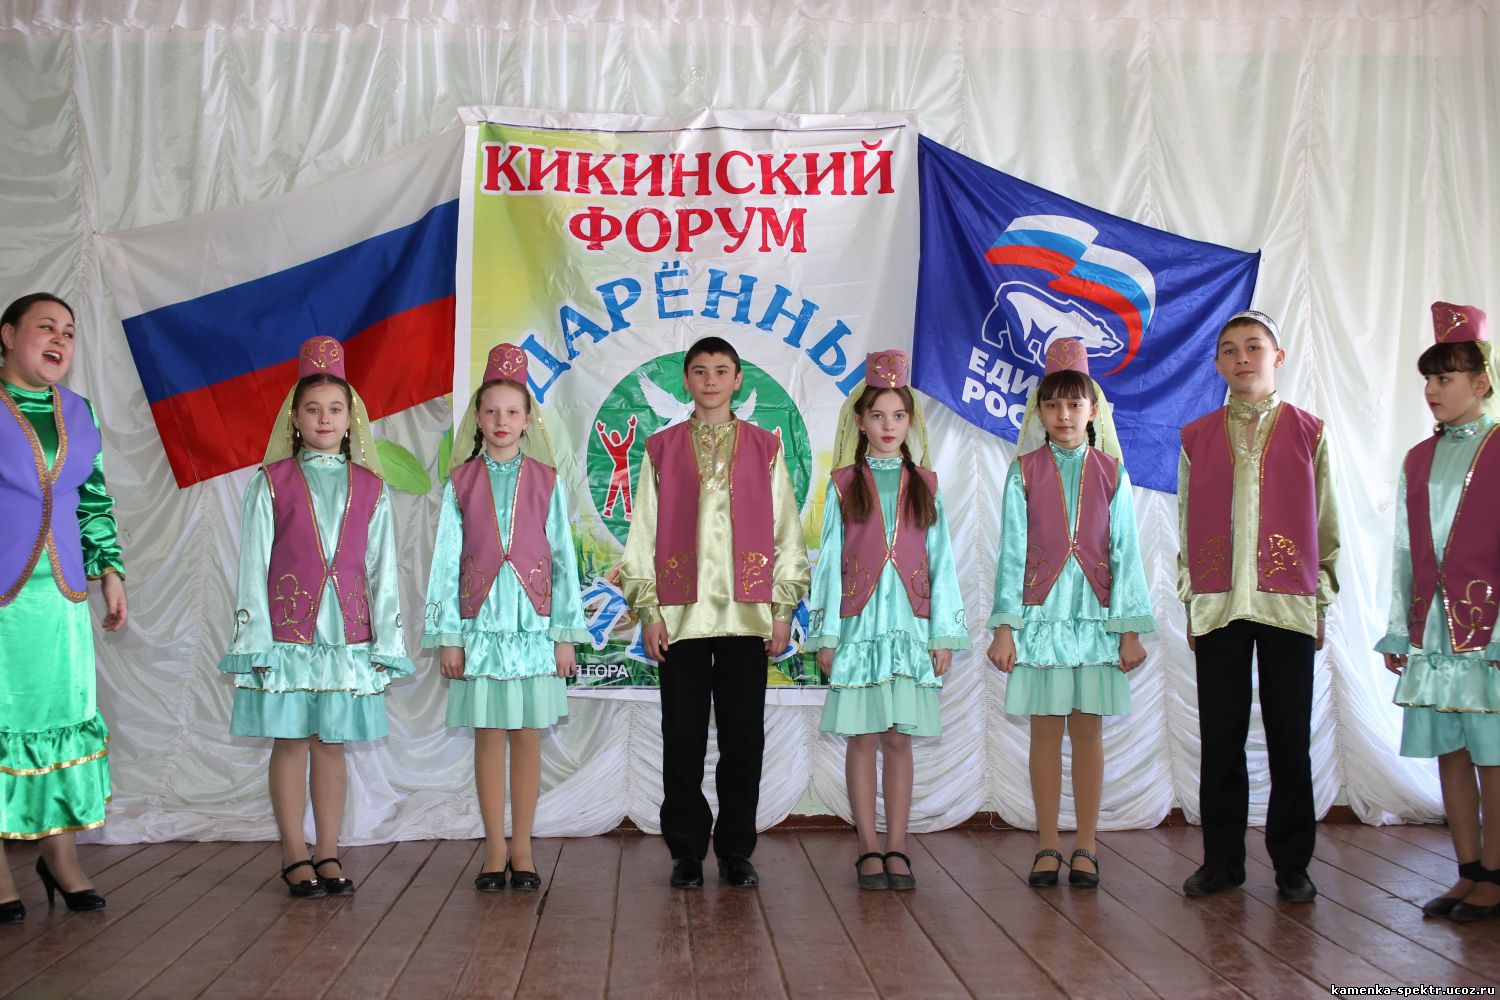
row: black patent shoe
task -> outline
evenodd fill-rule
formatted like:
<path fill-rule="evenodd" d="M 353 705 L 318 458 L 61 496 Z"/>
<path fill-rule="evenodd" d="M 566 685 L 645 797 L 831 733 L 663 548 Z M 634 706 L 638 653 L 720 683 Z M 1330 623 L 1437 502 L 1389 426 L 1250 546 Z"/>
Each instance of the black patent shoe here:
<path fill-rule="evenodd" d="M 1450 916 L 1455 907 L 1462 901 L 1462 897 L 1443 895 L 1432 899 L 1423 904 L 1422 909 L 1424 916 L 1437 918 Z M 1485 881 L 1485 870 L 1479 860 L 1458 864 L 1458 873 L 1460 878 L 1474 882 Z"/>
<path fill-rule="evenodd" d="M 0 924 L 7 923 L 18 923 L 24 921 L 26 912 L 23 902 L 19 898 L 0 903 Z"/>
<path fill-rule="evenodd" d="M 1058 885 L 1059 870 L 1065 860 L 1060 852 L 1054 849 L 1047 848 L 1037 852 L 1033 860 L 1033 865 L 1028 877 L 1028 884 L 1032 887 L 1049 887 Z M 1035 865 L 1045 857 L 1057 858 L 1059 868 L 1050 870 L 1037 870 Z"/>
<path fill-rule="evenodd" d="M 49 906 L 54 903 L 54 894 L 61 894 L 69 911 L 82 912 L 101 910 L 106 906 L 106 899 L 93 888 L 74 891 L 69 891 L 62 888 L 51 873 L 42 857 L 38 857 L 34 868 L 42 882 L 47 894 Z"/>
<path fill-rule="evenodd" d="M 488 872 L 482 871 L 474 878 L 475 889 L 482 892 L 499 892 L 504 890 L 506 886 L 506 870 Z"/>
<path fill-rule="evenodd" d="M 357 889 L 354 880 L 342 876 L 342 867 L 338 858 L 328 858 L 312 862 L 319 881 L 323 886 L 326 892 L 331 895 L 352 894 Z M 340 876 L 332 877 L 322 876 L 318 869 L 329 864 L 339 865 L 341 872 Z"/>
<path fill-rule="evenodd" d="M 281 870 L 280 877 L 286 883 L 290 895 L 296 898 L 309 898 L 325 896 L 327 892 L 320 879 L 316 877 L 316 869 L 311 860 L 303 860 L 287 866 Z M 290 873 L 302 867 L 306 867 L 313 870 L 314 876 L 311 880 L 303 881 L 294 881 L 289 878 Z"/>
<path fill-rule="evenodd" d="M 514 890 L 523 891 L 536 891 L 540 888 L 541 880 L 537 872 L 517 869 L 511 869 L 509 886 Z"/>
<path fill-rule="evenodd" d="M 1285 902 L 1299 903 L 1312 902 L 1317 894 L 1316 887 L 1305 870 L 1297 870 L 1277 871 L 1275 879 L 1279 898 Z"/>
<path fill-rule="evenodd" d="M 860 856 L 855 863 L 858 888 L 862 890 L 883 890 L 891 888 L 884 865 L 884 856 L 879 852 L 870 852 Z M 870 859 L 882 860 L 882 868 L 877 874 L 864 874 L 861 870 L 863 863 Z"/>
<path fill-rule="evenodd" d="M 1183 883 L 1183 890 L 1186 895 L 1193 897 L 1206 897 L 1242 885 L 1245 878 L 1244 869 L 1231 870 L 1211 868 L 1204 864 Z"/>
<path fill-rule="evenodd" d="M 1455 922 L 1466 923 L 1485 921 L 1500 916 L 1500 903 L 1486 906 L 1472 904 L 1461 900 L 1448 914 L 1449 918 Z M 1500 869 L 1493 869 L 1482 868 L 1482 876 L 1474 880 L 1500 884 Z"/>
<path fill-rule="evenodd" d="M 672 888 L 693 888 L 702 887 L 704 883 L 701 859 L 689 857 L 681 857 L 673 860 L 670 882 Z"/>
<path fill-rule="evenodd" d="M 743 857 L 719 858 L 718 867 L 721 878 L 734 888 L 753 888 L 758 886 L 759 879 L 757 871 L 749 860 Z"/>
<path fill-rule="evenodd" d="M 887 877 L 890 889 L 898 891 L 907 891 L 916 889 L 916 881 L 909 858 L 901 852 L 889 852 L 884 855 L 884 859 L 887 869 Z M 898 858 L 906 864 L 907 872 L 903 874 L 891 872 L 889 868 L 889 862 L 891 858 Z"/>
<path fill-rule="evenodd" d="M 1069 860 L 1070 873 L 1068 879 L 1070 886 L 1094 888 L 1100 885 L 1099 863 L 1094 854 L 1084 849 L 1076 849 L 1072 854 Z M 1083 857 L 1093 863 L 1095 871 L 1091 872 L 1080 871 L 1072 864 L 1078 857 Z"/>

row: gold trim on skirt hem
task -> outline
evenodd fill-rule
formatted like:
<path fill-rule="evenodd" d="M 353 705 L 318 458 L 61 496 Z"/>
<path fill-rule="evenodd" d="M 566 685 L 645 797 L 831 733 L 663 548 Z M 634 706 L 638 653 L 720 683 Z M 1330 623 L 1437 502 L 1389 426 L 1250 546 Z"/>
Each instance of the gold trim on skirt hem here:
<path fill-rule="evenodd" d="M 83 825 L 74 825 L 58 827 L 39 833 L 22 833 L 0 832 L 0 840 L 19 840 L 26 841 L 42 839 L 64 833 L 73 832 L 82 832 L 104 826 L 105 820 L 101 819 L 95 822 Z"/>
<path fill-rule="evenodd" d="M 17 769 L 0 765 L 0 774 L 25 777 L 39 776 L 70 767 L 90 762 L 107 756 L 108 750 L 107 746 L 94 753 L 76 759 L 40 768 L 27 768 Z M 0 836 L 8 836 L 1 833 Z M 45 836 L 50 834 L 38 835 Z"/>

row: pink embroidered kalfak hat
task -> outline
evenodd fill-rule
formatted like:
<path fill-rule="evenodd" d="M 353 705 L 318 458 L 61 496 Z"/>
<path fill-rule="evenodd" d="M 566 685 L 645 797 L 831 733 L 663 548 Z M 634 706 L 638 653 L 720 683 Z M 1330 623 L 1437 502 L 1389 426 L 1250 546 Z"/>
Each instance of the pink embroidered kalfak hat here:
<path fill-rule="evenodd" d="M 1436 302 L 1431 305 L 1436 343 L 1445 343 L 1471 341 L 1480 342 L 1487 341 L 1487 317 L 1485 312 L 1477 307 L 1460 305 L 1443 302 Z"/>
<path fill-rule="evenodd" d="M 1051 343 L 1046 350 L 1044 375 L 1050 375 L 1060 371 L 1074 371 L 1086 376 L 1090 376 L 1086 349 L 1082 341 L 1076 338 L 1059 338 Z"/>
<path fill-rule="evenodd" d="M 483 381 L 487 382 L 500 379 L 506 379 L 525 384 L 528 376 L 528 357 L 524 349 L 511 343 L 502 343 L 491 349 L 488 356 Z"/>
<path fill-rule="evenodd" d="M 333 338 L 325 335 L 318 335 L 306 340 L 302 346 L 299 354 L 298 375 L 299 380 L 313 375 L 328 374 L 347 381 L 345 365 L 345 353 L 341 344 Z"/>
<path fill-rule="evenodd" d="M 866 371 L 866 384 L 873 387 L 886 388 L 900 388 L 909 386 L 910 362 L 908 352 L 898 349 L 882 350 L 867 354 Z"/>

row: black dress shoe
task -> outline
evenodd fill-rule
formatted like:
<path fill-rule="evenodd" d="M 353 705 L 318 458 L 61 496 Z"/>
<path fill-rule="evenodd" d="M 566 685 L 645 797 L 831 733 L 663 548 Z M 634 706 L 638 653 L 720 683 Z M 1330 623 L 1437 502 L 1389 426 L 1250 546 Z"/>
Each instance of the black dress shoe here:
<path fill-rule="evenodd" d="M 336 857 L 313 862 L 313 866 L 320 882 L 329 895 L 352 894 L 356 888 L 354 881 L 342 876 L 342 865 Z M 319 869 L 324 865 L 338 864 L 341 871 L 340 875 L 332 878 L 322 875 Z"/>
<path fill-rule="evenodd" d="M 19 898 L 0 903 L 0 923 L 18 923 L 24 921 L 26 911 L 23 903 Z"/>
<path fill-rule="evenodd" d="M 1048 848 L 1037 852 L 1034 857 L 1032 869 L 1028 876 L 1028 885 L 1032 887 L 1049 887 L 1057 885 L 1060 868 L 1064 862 L 1063 856 L 1057 850 Z M 1035 865 L 1045 857 L 1057 858 L 1058 868 L 1047 870 L 1037 870 Z"/>
<path fill-rule="evenodd" d="M 1458 904 L 1462 901 L 1462 897 L 1456 897 L 1443 895 L 1432 899 L 1423 904 L 1422 910 L 1425 916 L 1434 917 L 1448 917 Z M 1485 870 L 1480 860 L 1458 864 L 1459 878 L 1475 882 L 1485 881 Z"/>
<path fill-rule="evenodd" d="M 912 870 L 911 862 L 908 856 L 900 852 L 889 852 L 884 855 L 884 861 L 886 866 L 888 883 L 891 890 L 902 891 L 914 890 L 916 886 L 916 880 Z M 889 864 L 891 858 L 897 858 L 904 862 L 907 868 L 907 873 L 898 873 L 890 871 Z"/>
<path fill-rule="evenodd" d="M 1071 886 L 1094 888 L 1100 885 L 1099 863 L 1094 854 L 1084 849 L 1077 849 L 1072 854 L 1069 861 L 1070 872 L 1068 880 Z M 1073 864 L 1080 856 L 1093 863 L 1094 872 L 1079 871 Z"/>
<path fill-rule="evenodd" d="M 521 891 L 538 891 L 542 882 L 537 872 L 512 869 L 510 877 L 510 888 Z"/>
<path fill-rule="evenodd" d="M 670 879 L 670 885 L 675 888 L 694 888 L 703 886 L 704 882 L 701 859 L 689 857 L 674 858 Z"/>
<path fill-rule="evenodd" d="M 496 892 L 503 891 L 506 885 L 506 872 L 502 871 L 481 872 L 475 877 L 474 884 L 477 891 L 484 892 Z"/>
<path fill-rule="evenodd" d="M 860 856 L 855 863 L 858 887 L 863 890 L 884 890 L 890 888 L 888 876 L 884 866 L 884 856 L 879 852 L 870 852 Z M 882 868 L 878 873 L 866 875 L 860 870 L 864 862 L 870 859 L 882 860 Z"/>
<path fill-rule="evenodd" d="M 1205 865 L 1201 867 L 1183 883 L 1183 890 L 1186 895 L 1194 897 L 1206 897 L 1243 884 L 1245 877 L 1243 869 L 1231 870 L 1211 868 Z"/>
<path fill-rule="evenodd" d="M 1448 915 L 1450 919 L 1462 923 L 1485 921 L 1500 916 L 1500 904 L 1481 906 L 1461 901 L 1452 908 Z M 1500 869 L 1487 869 L 1481 867 L 1482 876 L 1474 880 L 1500 884 Z"/>
<path fill-rule="evenodd" d="M 1317 895 L 1316 887 L 1305 870 L 1297 870 L 1277 871 L 1275 879 L 1279 896 L 1283 901 L 1296 903 L 1311 902 Z"/>
<path fill-rule="evenodd" d="M 294 863 L 282 869 L 280 875 L 281 879 L 286 883 L 290 895 L 296 898 L 310 898 L 326 896 L 327 892 L 322 883 L 316 876 L 316 870 L 311 860 L 302 860 Z M 314 876 L 311 880 L 293 882 L 289 877 L 290 873 L 305 866 L 313 870 Z"/>
<path fill-rule="evenodd" d="M 718 865 L 720 876 L 733 887 L 746 888 L 752 888 L 758 886 L 759 879 L 757 871 L 748 859 L 743 857 L 719 858 Z"/>
<path fill-rule="evenodd" d="M 47 894 L 49 906 L 54 903 L 54 894 L 60 893 L 63 897 L 69 911 L 82 912 L 101 910 L 106 906 L 106 899 L 93 888 L 71 891 L 63 889 L 47 867 L 44 858 L 38 857 L 34 868 L 42 882 Z"/>

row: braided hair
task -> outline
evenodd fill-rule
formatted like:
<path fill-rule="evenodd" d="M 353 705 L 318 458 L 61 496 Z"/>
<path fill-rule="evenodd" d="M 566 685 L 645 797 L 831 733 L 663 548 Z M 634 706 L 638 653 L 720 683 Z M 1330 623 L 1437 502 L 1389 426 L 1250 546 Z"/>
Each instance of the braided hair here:
<path fill-rule="evenodd" d="M 901 447 L 903 468 L 908 474 L 908 485 L 904 495 L 905 513 L 918 527 L 924 530 L 930 527 L 937 519 L 935 498 L 925 479 L 920 476 L 907 443 L 903 440 Z M 863 474 L 856 474 L 841 502 L 841 510 L 845 521 L 862 523 L 872 515 L 875 501 Z M 866 387 L 854 404 L 854 415 L 862 420 L 883 394 L 894 393 L 899 397 L 908 414 L 914 413 L 914 399 L 908 388 Z M 868 452 L 868 438 L 860 433 L 855 449 L 854 466 L 857 470 L 862 469 Z"/>

